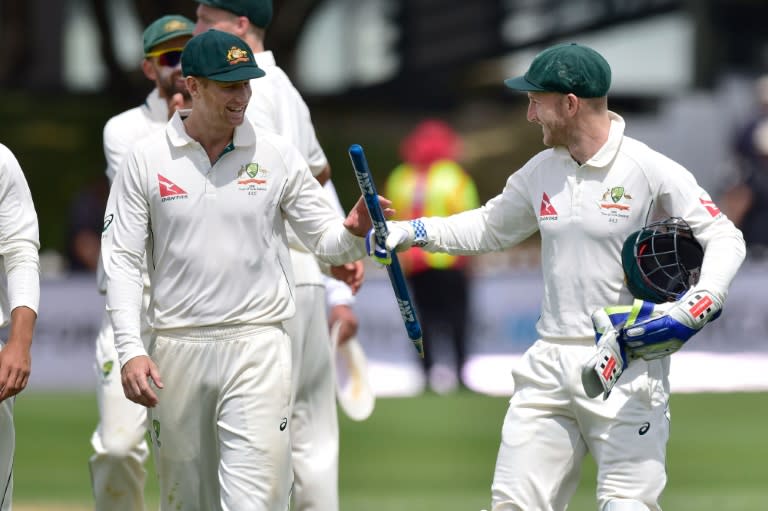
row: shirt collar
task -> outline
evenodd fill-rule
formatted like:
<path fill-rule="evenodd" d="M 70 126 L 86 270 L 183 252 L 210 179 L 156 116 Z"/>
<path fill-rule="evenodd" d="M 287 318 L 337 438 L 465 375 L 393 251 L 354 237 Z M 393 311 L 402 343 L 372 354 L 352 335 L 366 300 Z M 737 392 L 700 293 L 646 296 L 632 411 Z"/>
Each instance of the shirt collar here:
<path fill-rule="evenodd" d="M 164 98 L 160 98 L 159 91 L 156 87 L 150 92 L 145 101 L 145 105 L 149 112 L 149 116 L 153 121 L 164 122 L 168 121 L 168 105 Z"/>
<path fill-rule="evenodd" d="M 166 129 L 171 145 L 179 147 L 196 142 L 186 131 L 183 120 L 192 110 L 180 110 L 175 113 L 167 125 Z M 239 147 L 255 145 L 256 139 L 256 135 L 252 125 L 247 116 L 242 125 L 236 127 L 234 131 L 233 143 L 236 148 Z"/>
<path fill-rule="evenodd" d="M 255 61 L 258 66 L 263 69 L 270 67 L 276 67 L 276 62 L 274 56 L 272 52 L 268 50 L 257 53 L 255 53 L 254 56 Z"/>
<path fill-rule="evenodd" d="M 597 168 L 608 166 L 614 159 L 620 148 L 624 133 L 625 127 L 625 122 L 623 118 L 610 110 L 608 113 L 611 121 L 608 138 L 604 144 L 585 164 Z"/>

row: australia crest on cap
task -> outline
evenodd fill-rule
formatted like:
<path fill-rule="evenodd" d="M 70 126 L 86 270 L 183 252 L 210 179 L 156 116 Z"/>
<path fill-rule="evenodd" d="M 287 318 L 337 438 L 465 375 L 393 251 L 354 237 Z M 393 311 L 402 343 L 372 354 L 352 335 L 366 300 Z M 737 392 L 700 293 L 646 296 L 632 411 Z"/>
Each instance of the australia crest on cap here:
<path fill-rule="evenodd" d="M 238 47 L 232 46 L 227 53 L 227 60 L 230 65 L 233 65 L 244 62 L 248 62 L 249 60 L 248 52 Z"/>
<path fill-rule="evenodd" d="M 178 31 L 182 31 L 187 29 L 187 24 L 180 20 L 176 19 L 172 19 L 165 23 L 163 27 L 164 32 L 168 33 Z"/>

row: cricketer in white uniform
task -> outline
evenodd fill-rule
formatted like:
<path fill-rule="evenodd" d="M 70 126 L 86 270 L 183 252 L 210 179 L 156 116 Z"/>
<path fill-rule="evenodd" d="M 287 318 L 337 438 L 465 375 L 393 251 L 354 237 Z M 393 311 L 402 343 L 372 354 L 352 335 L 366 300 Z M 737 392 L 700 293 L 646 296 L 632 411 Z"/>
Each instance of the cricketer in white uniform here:
<path fill-rule="evenodd" d="M 30 350 L 39 304 L 40 289 L 39 246 L 38 221 L 28 184 L 16 158 L 6 146 L 0 144 L 0 273 L 4 277 L 0 284 L 0 327 L 10 326 L 7 341 L 0 340 L 0 511 L 10 511 L 12 507 L 13 465 L 15 446 L 15 432 L 13 420 L 13 408 L 16 395 L 24 389 L 28 381 L 31 363 Z"/>
<path fill-rule="evenodd" d="M 722 303 L 746 252 L 740 231 L 720 212 L 690 172 L 677 163 L 624 134 L 625 121 L 606 107 L 611 68 L 601 55 L 587 47 L 571 44 L 552 47 L 537 55 L 525 76 L 504 82 L 512 89 L 529 92 L 528 120 L 542 126 L 544 144 L 548 146 L 508 178 L 504 191 L 480 208 L 445 218 L 424 218 L 409 222 L 390 222 L 389 248 L 423 245 L 426 250 L 462 254 L 478 254 L 508 248 L 540 232 L 544 295 L 537 327 L 539 337 L 513 370 L 514 390 L 504 422 L 492 489 L 492 511 L 564 511 L 577 486 L 582 460 L 588 451 L 598 463 L 597 500 L 600 511 L 660 511 L 659 499 L 666 482 L 665 455 L 669 431 L 669 357 L 651 361 L 633 360 L 607 399 L 587 397 L 580 378 L 584 364 L 595 352 L 595 335 L 590 314 L 605 306 L 634 303 L 625 283 L 621 259 L 622 244 L 629 234 L 643 227 L 647 218 L 682 217 L 706 250 L 697 289 L 707 291 Z"/>
<path fill-rule="evenodd" d="M 146 474 L 144 467 L 149 451 L 145 438 L 147 427 L 146 408 L 127 399 L 123 393 L 112 326 L 106 309 L 96 341 L 95 369 L 97 377 L 96 393 L 100 420 L 91 438 L 94 453 L 89 460 L 95 511 L 141 511 L 145 509 L 143 496 Z M 166 15 L 148 25 L 143 34 L 143 49 L 145 57 L 142 66 L 145 76 L 156 84 L 143 104 L 112 117 L 105 125 L 103 132 L 104 153 L 107 161 L 106 174 L 111 184 L 133 143 L 153 132 L 161 132 L 169 120 L 169 101 L 182 90 L 180 62 L 181 49 L 193 35 L 194 23 L 181 15 Z M 144 308 L 142 314 L 142 338 L 148 343 L 150 328 L 146 318 L 146 309 L 149 299 L 149 276 L 144 267 Z M 106 279 L 100 263 L 98 274 L 99 291 L 106 294 Z"/>
<path fill-rule="evenodd" d="M 325 304 L 333 311 L 349 306 L 355 301 L 351 290 L 345 283 L 324 275 L 316 259 L 287 225 L 288 239 L 296 289 L 296 313 L 285 325 L 292 342 L 293 371 L 292 384 L 293 406 L 291 427 L 294 477 L 293 508 L 297 511 L 338 511 L 338 467 L 339 437 L 335 390 L 335 376 L 331 363 L 332 351 Z M 252 96 L 246 112 L 249 120 L 257 127 L 284 136 L 296 147 L 307 162 L 311 172 L 321 182 L 328 178 L 328 161 L 318 141 L 307 105 L 286 74 L 277 64 L 271 51 L 264 50 L 262 37 L 272 18 L 272 0 L 198 0 L 196 33 L 213 28 L 237 35 L 247 42 L 254 53 L 258 66 L 267 74 L 251 82 Z M 324 186 L 339 214 L 343 213 L 331 181 L 327 179 Z"/>
<path fill-rule="evenodd" d="M 182 56 L 182 67 L 193 106 L 187 118 L 175 113 L 162 137 L 154 136 L 137 143 L 113 184 L 114 204 L 111 244 L 102 247 L 108 281 L 107 306 L 112 320 L 126 397 L 150 407 L 151 434 L 160 483 L 162 509 L 283 511 L 288 507 L 292 477 L 290 457 L 291 346 L 282 324 L 295 313 L 294 288 L 285 230 L 286 218 L 305 245 L 329 264 L 342 264 L 365 256 L 363 236 L 372 225 L 361 199 L 345 221 L 336 214 L 297 150 L 280 136 L 255 129 L 244 116 L 250 93 L 249 80 L 263 75 L 246 43 L 232 34 L 210 29 L 189 41 Z M 148 351 L 140 338 L 141 264 L 145 249 L 148 255 L 151 286 L 149 317 L 154 334 Z"/>

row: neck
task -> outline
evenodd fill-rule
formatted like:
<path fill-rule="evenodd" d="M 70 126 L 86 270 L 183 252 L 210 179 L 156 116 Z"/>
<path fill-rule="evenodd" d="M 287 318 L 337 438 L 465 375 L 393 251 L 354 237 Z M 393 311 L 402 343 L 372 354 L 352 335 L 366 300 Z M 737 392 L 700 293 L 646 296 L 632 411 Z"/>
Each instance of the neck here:
<path fill-rule="evenodd" d="M 585 163 L 595 155 L 606 142 L 608 139 L 611 123 L 609 116 L 607 114 L 585 120 L 582 125 L 573 130 L 573 135 L 568 145 L 569 152 L 574 160 L 581 164 Z"/>
<path fill-rule="evenodd" d="M 234 132 L 234 127 L 230 126 L 218 127 L 195 114 L 197 112 L 193 109 L 189 116 L 184 121 L 184 126 L 187 133 L 194 140 L 201 144 L 208 156 L 211 164 L 215 163 L 228 144 L 233 140 Z"/>

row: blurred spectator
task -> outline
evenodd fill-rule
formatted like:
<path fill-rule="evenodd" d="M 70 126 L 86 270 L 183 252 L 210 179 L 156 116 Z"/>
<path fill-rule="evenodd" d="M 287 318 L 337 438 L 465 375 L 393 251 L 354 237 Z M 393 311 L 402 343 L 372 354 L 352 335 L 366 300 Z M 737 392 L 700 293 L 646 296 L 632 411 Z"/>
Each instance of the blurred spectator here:
<path fill-rule="evenodd" d="M 69 228 L 67 242 L 67 250 L 68 270 L 74 272 L 94 272 L 97 267 L 99 256 L 104 211 L 109 191 L 106 179 L 100 178 L 85 185 L 83 189 L 75 195 L 70 206 L 69 217 Z"/>
<path fill-rule="evenodd" d="M 466 357 L 466 331 L 469 318 L 468 258 L 440 253 L 428 253 L 415 247 L 398 255 L 412 291 L 424 334 L 424 355 L 422 366 L 429 385 L 435 392 L 444 393 L 454 390 L 462 380 L 462 370 Z M 453 129 L 443 121 L 430 119 L 422 122 L 401 142 L 400 153 L 403 162 L 394 169 L 387 180 L 385 196 L 392 200 L 392 206 L 396 211 L 396 219 L 409 219 L 424 216 L 445 216 L 475 208 L 479 205 L 477 189 L 472 179 L 457 161 L 460 157 L 461 141 Z M 443 363 L 447 341 L 452 345 L 454 369 Z"/>
<path fill-rule="evenodd" d="M 752 257 L 762 258 L 768 255 L 768 75 L 759 78 L 755 83 L 756 105 L 754 116 L 736 133 L 734 144 L 734 155 L 736 159 L 737 182 L 727 190 L 721 203 L 723 211 L 742 231 L 747 245 L 748 254 Z"/>

